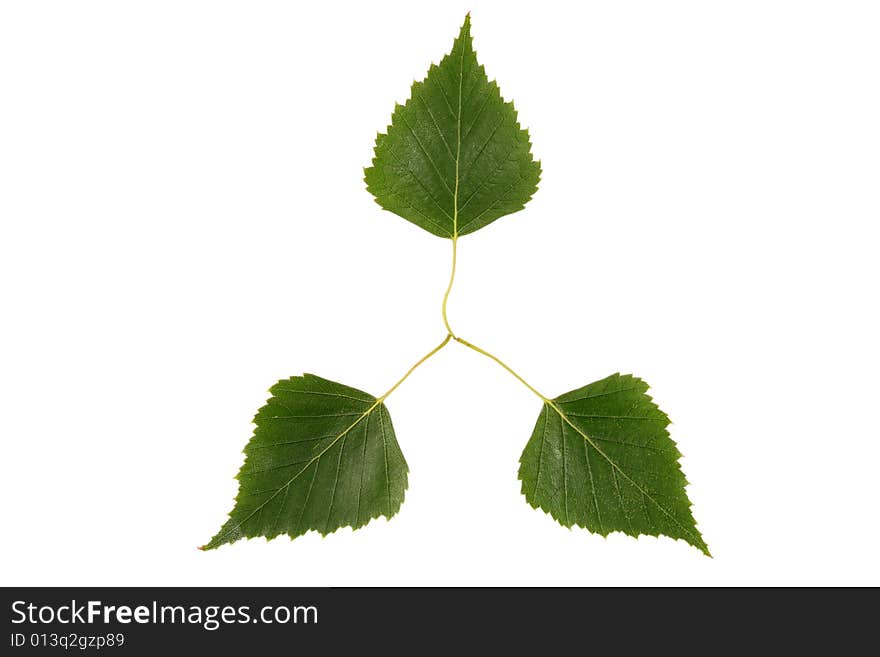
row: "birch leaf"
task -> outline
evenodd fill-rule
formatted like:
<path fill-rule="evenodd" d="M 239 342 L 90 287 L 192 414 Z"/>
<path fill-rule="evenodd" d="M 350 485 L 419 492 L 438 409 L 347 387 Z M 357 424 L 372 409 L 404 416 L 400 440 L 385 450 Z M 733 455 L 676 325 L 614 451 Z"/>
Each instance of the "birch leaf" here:
<path fill-rule="evenodd" d="M 540 163 L 532 158 L 528 132 L 520 127 L 513 104 L 504 100 L 496 83 L 489 80 L 473 49 L 468 15 L 449 54 L 437 65 L 432 65 L 425 80 L 412 84 L 410 97 L 404 105 L 397 105 L 386 133 L 377 135 L 372 166 L 365 170 L 365 183 L 379 205 L 435 235 L 450 238 L 474 232 L 501 217 L 522 209 L 536 190 L 540 175 Z"/>
<path fill-rule="evenodd" d="M 238 474 L 239 490 L 234 507 L 226 523 L 203 549 L 210 549 L 248 537 L 263 536 L 270 539 L 285 533 L 293 539 L 312 529 L 326 535 L 345 525 L 357 529 L 378 516 L 392 517 L 401 506 L 407 486 L 407 465 L 396 440 L 390 417 L 384 403 L 365 392 L 309 374 L 280 381 L 270 389 L 272 396 L 255 416 L 256 431 L 245 448 L 246 460 Z"/>
<path fill-rule="evenodd" d="M 634 376 L 616 374 L 546 402 L 522 456 L 519 476 L 526 499 L 534 508 L 541 508 L 566 527 L 577 525 L 604 536 L 616 530 L 630 535 L 663 535 L 684 540 L 708 555 L 708 548 L 696 526 L 685 490 L 687 482 L 678 464 L 680 453 L 667 430 L 669 419 L 646 393 L 648 385 Z"/>

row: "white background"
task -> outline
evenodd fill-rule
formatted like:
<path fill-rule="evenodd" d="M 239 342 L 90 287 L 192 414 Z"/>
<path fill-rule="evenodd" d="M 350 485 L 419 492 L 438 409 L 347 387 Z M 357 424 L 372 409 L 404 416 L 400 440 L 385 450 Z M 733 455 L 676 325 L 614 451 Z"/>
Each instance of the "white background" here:
<path fill-rule="evenodd" d="M 2 529 L 0 579 L 4 585 L 307 585 L 880 584 L 877 471 L 880 455 L 877 260 L 880 201 L 880 10 L 875 2 L 705 2 L 525 3 L 468 1 L 439 3 L 5 2 L 0 10 L 0 409 Z M 671 417 L 699 526 L 716 557 L 710 560 L 682 542 L 566 530 L 523 502 L 515 472 L 541 403 L 498 366 L 454 343 L 415 373 L 387 402 L 412 472 L 400 515 L 354 532 L 243 542 L 204 554 L 196 549 L 215 533 L 231 507 L 252 416 L 276 380 L 306 371 L 379 394 L 443 336 L 439 305 L 449 274 L 450 244 L 378 208 L 361 183 L 375 136 L 416 79 L 448 50 L 468 9 L 480 59 L 518 109 L 545 171 L 538 194 L 526 209 L 460 241 L 459 276 L 448 308 L 455 331 L 499 355 L 551 397 L 620 370 L 642 376 Z"/>

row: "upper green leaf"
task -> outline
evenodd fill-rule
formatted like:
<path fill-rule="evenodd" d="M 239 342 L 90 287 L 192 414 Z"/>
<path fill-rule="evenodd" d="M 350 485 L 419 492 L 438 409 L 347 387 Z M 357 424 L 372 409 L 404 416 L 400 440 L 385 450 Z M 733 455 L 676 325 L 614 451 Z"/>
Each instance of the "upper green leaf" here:
<path fill-rule="evenodd" d="M 696 527 L 685 490 L 686 480 L 678 464 L 680 454 L 666 429 L 670 420 L 645 393 L 649 386 L 641 380 L 628 375 L 614 375 L 546 402 L 522 456 L 519 476 L 526 499 L 534 507 L 543 509 L 564 526 L 579 525 L 602 535 L 617 531 L 636 536 L 640 534 L 663 535 L 683 539 L 708 555 L 708 548 Z"/>
<path fill-rule="evenodd" d="M 407 485 L 407 466 L 396 440 L 390 417 L 384 404 L 367 393 L 309 374 L 280 381 L 270 389 L 272 396 L 253 419 L 257 427 L 245 450 L 246 460 L 237 477 L 240 484 L 235 506 L 225 524 L 203 549 L 211 549 L 244 537 L 264 536 L 270 539 L 283 533 L 295 538 L 311 529 L 326 535 L 343 526 L 359 528 L 381 514 L 389 518 L 399 510 Z"/>
<path fill-rule="evenodd" d="M 412 84 L 410 99 L 403 105 L 397 105 L 386 133 L 377 136 L 372 166 L 364 170 L 367 187 L 380 205 L 436 235 L 449 238 L 474 232 L 498 218 L 522 209 L 536 190 L 540 175 L 540 163 L 532 159 L 528 132 L 520 128 L 513 104 L 504 101 L 495 82 L 490 82 L 473 49 L 468 15 L 450 53 L 438 65 L 431 65 L 426 80 Z"/>

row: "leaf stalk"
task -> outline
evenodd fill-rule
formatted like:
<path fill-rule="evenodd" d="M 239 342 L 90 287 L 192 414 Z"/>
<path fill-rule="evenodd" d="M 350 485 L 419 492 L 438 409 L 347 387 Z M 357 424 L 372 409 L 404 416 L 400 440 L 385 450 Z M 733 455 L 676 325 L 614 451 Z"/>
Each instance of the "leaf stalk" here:
<path fill-rule="evenodd" d="M 551 401 L 530 384 L 521 376 L 499 358 L 485 350 L 459 337 L 452 338 L 457 342 L 494 361 L 511 374 L 524 385 L 533 393 L 547 403 L 552 405 Z"/>
<path fill-rule="evenodd" d="M 395 390 L 421 365 L 446 346 L 453 337 L 451 334 L 448 334 L 443 341 L 419 360 L 390 388 L 382 395 L 377 400 L 377 404 L 382 403 Z"/>
<path fill-rule="evenodd" d="M 453 285 L 456 273 L 457 253 L 457 244 L 458 236 L 455 234 L 452 238 L 452 265 L 450 279 L 442 301 L 442 315 L 444 324 L 449 336 L 453 339 L 457 339 L 449 323 L 447 315 L 447 304 Z"/>

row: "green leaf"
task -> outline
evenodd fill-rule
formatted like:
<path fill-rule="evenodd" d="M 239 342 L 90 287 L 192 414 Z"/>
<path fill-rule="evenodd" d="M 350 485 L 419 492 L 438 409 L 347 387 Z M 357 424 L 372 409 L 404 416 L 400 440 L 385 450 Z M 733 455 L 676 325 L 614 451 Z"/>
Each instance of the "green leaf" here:
<path fill-rule="evenodd" d="M 533 507 L 542 509 L 567 528 L 577 525 L 604 536 L 616 530 L 631 535 L 663 535 L 684 540 L 709 555 L 708 548 L 696 527 L 685 490 L 686 480 L 678 464 L 680 454 L 668 433 L 669 418 L 657 407 L 646 393 L 649 385 L 630 375 L 614 375 L 546 402 L 522 456 L 519 477 L 522 481 L 522 492 Z"/>
<path fill-rule="evenodd" d="M 397 105 L 386 133 L 377 136 L 372 167 L 365 169 L 365 182 L 379 205 L 438 236 L 452 238 L 473 232 L 506 215 L 521 210 L 535 192 L 540 176 L 540 163 L 532 159 L 528 132 L 520 128 L 513 104 L 504 102 L 496 82 L 490 82 L 473 49 L 468 15 L 450 53 L 438 65 L 431 65 L 426 80 L 412 84 L 410 99 L 403 106 Z"/>
<path fill-rule="evenodd" d="M 309 374 L 280 381 L 270 389 L 272 396 L 255 416 L 256 431 L 245 448 L 246 460 L 237 477 L 240 484 L 235 506 L 225 524 L 203 549 L 212 549 L 245 537 L 266 536 L 269 540 L 283 533 L 294 538 L 312 529 L 326 535 L 343 526 L 359 528 L 380 515 L 390 518 L 400 509 L 407 486 L 407 465 L 398 445 L 387 409 L 382 401 L 362 391 Z"/>

